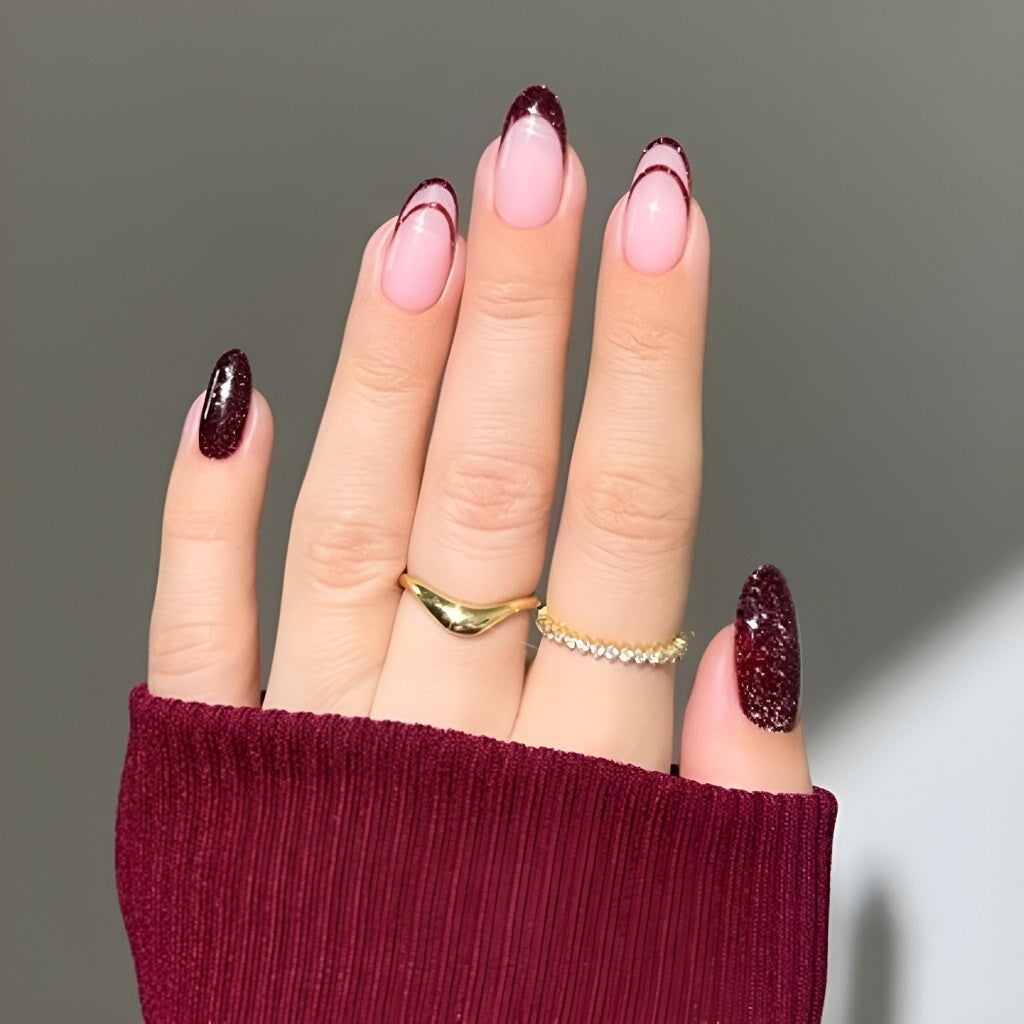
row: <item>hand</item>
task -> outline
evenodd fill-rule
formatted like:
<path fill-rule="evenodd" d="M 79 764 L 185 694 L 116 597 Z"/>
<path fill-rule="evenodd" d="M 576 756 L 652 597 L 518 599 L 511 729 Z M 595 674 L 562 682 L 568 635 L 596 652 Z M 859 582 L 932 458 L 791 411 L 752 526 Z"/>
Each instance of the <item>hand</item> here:
<path fill-rule="evenodd" d="M 672 750 L 674 667 L 609 660 L 545 638 L 528 661 L 528 614 L 516 614 L 476 637 L 448 633 L 398 581 L 404 570 L 463 602 L 486 606 L 533 594 L 541 574 L 559 457 L 565 364 L 586 188 L 581 162 L 565 139 L 561 109 L 551 93 L 534 86 L 513 103 L 502 139 L 487 147 L 478 165 L 468 241 L 457 235 L 457 202 L 447 183 L 425 182 L 367 244 L 335 376 L 292 523 L 276 647 L 264 707 L 425 723 L 669 770 Z M 700 494 L 702 369 L 710 245 L 703 212 L 689 194 L 691 173 L 682 150 L 668 139 L 645 149 L 631 187 L 611 212 L 604 238 L 590 372 L 545 599 L 551 615 L 570 629 L 623 649 L 668 642 L 683 625 Z M 246 384 L 248 364 L 238 352 L 221 359 L 208 396 L 198 398 L 188 413 L 167 495 L 158 586 L 152 619 L 148 682 L 154 695 L 241 706 L 261 703 L 255 572 L 258 527 L 272 444 L 272 418 L 266 399 Z M 681 775 L 738 788 L 801 792 L 811 789 L 798 713 L 799 658 L 793 614 L 782 575 L 766 567 L 747 582 L 739 614 L 707 647 L 687 709 L 680 758 Z"/>

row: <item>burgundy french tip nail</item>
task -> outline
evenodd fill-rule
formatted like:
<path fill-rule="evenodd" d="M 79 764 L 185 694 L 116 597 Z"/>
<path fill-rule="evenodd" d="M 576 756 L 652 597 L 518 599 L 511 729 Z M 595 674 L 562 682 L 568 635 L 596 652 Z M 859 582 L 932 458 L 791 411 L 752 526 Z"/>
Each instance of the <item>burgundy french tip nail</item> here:
<path fill-rule="evenodd" d="M 747 718 L 767 732 L 790 732 L 796 724 L 800 696 L 801 660 L 795 607 L 786 579 L 774 565 L 762 565 L 747 577 L 738 600 L 735 625 L 735 658 L 741 707 Z"/>
<path fill-rule="evenodd" d="M 563 109 L 556 95 L 545 86 L 540 84 L 527 87 L 513 101 L 506 115 L 501 134 L 503 140 L 509 128 L 514 122 L 525 116 L 532 115 L 543 117 L 554 129 L 559 139 L 564 156 L 567 145 L 567 135 Z"/>
<path fill-rule="evenodd" d="M 661 172 L 667 175 L 678 187 L 683 195 L 687 211 L 689 211 L 691 203 L 691 197 L 690 192 L 685 182 L 680 176 L 677 171 L 667 165 L 655 163 L 647 166 L 636 175 L 630 189 L 631 196 L 641 182 L 654 172 Z"/>
<path fill-rule="evenodd" d="M 459 208 L 457 193 L 449 181 L 440 177 L 432 177 L 423 180 L 413 188 L 400 209 L 396 223 L 396 230 L 403 220 L 416 209 L 425 206 L 439 210 L 447 217 L 452 233 L 453 245 L 458 232 Z"/>
<path fill-rule="evenodd" d="M 686 188 L 688 195 L 692 190 L 692 173 L 690 161 L 685 150 L 679 142 L 670 136 L 661 136 L 654 139 L 644 147 L 638 160 L 636 171 L 644 161 L 644 157 L 652 150 L 659 146 L 664 146 L 674 151 L 680 159 L 685 169 Z"/>
<path fill-rule="evenodd" d="M 237 450 L 249 410 L 252 390 L 251 368 L 245 353 L 237 348 L 224 353 L 218 360 L 210 377 L 199 427 L 199 449 L 204 456 L 215 459 L 225 459 Z"/>

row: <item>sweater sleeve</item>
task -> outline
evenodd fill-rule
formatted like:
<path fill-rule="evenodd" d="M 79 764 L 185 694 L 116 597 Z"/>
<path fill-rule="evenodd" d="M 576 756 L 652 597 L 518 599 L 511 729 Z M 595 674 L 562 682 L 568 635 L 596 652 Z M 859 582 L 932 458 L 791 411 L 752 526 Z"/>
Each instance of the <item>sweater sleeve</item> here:
<path fill-rule="evenodd" d="M 339 716 L 208 705 L 154 697 L 141 685 L 130 695 L 130 731 L 116 824 L 116 879 L 146 1024 L 293 1024 L 401 1022 L 584 1024 L 588 1022 L 704 1022 L 801 1024 L 820 1021 L 825 982 L 830 860 L 837 801 L 830 793 L 776 795 L 719 788 L 595 757 L 522 745 L 426 726 Z"/>

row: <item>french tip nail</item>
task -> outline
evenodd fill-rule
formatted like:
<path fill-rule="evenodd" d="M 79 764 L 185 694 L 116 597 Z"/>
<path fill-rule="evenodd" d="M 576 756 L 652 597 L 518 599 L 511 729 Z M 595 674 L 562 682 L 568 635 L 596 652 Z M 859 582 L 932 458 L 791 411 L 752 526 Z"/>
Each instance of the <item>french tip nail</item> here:
<path fill-rule="evenodd" d="M 422 201 L 414 206 L 426 205 L 432 205 L 446 213 L 453 229 L 453 240 L 458 231 L 459 211 L 459 201 L 456 191 L 449 181 L 442 177 L 429 177 L 418 183 L 410 192 L 401 207 L 396 222 L 396 231 L 398 226 L 414 208 L 413 201 L 419 196 Z M 436 200 L 443 199 L 444 193 L 451 199 L 452 209 L 448 210 L 443 203 Z M 436 197 L 432 203 L 428 198 L 432 193 Z"/>
<path fill-rule="evenodd" d="M 657 172 L 662 172 L 675 182 L 684 197 L 686 208 L 688 213 L 691 205 L 691 195 L 687 184 L 677 171 L 665 164 L 651 164 L 636 175 L 630 187 L 629 193 L 630 197 L 638 185 L 651 174 Z"/>
<path fill-rule="evenodd" d="M 234 348 L 227 351 L 220 356 L 211 374 L 200 420 L 198 442 L 200 452 L 210 459 L 224 459 L 233 454 L 238 448 L 250 406 L 252 390 L 252 375 L 249 360 L 241 349 Z"/>
<path fill-rule="evenodd" d="M 521 91 L 510 106 L 506 115 L 501 134 L 503 140 L 511 124 L 525 116 L 531 115 L 543 117 L 557 133 L 564 156 L 567 148 L 567 134 L 563 109 L 555 93 L 543 84 L 534 84 Z"/>
<path fill-rule="evenodd" d="M 763 564 L 753 571 L 744 582 L 737 605 L 735 624 L 735 660 L 741 707 L 747 718 L 765 731 L 786 732 L 793 730 L 797 720 L 801 685 L 801 658 L 795 607 L 787 579 L 775 565 Z"/>
<path fill-rule="evenodd" d="M 683 146 L 675 138 L 668 136 L 659 136 L 648 143 L 643 149 L 638 159 L 636 167 L 638 168 L 646 155 L 657 146 L 665 146 L 673 150 L 681 160 L 685 171 L 687 195 L 692 191 L 692 170 L 689 158 Z"/>

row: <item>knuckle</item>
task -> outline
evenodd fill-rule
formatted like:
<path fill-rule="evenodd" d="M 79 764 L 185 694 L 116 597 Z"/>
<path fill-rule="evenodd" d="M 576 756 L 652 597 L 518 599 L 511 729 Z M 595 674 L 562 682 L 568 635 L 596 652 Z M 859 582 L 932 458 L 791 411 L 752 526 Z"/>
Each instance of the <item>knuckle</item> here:
<path fill-rule="evenodd" d="M 404 539 L 397 537 L 381 522 L 368 515 L 359 516 L 355 511 L 339 512 L 333 516 L 319 515 L 303 516 L 293 531 L 289 557 L 294 557 L 302 574 L 316 586 L 332 592 L 347 591 L 373 584 L 397 575 L 400 570 L 395 568 L 404 549 Z"/>
<path fill-rule="evenodd" d="M 621 567 L 623 558 L 631 564 L 654 557 L 674 556 L 695 534 L 697 513 L 679 474 L 639 465 L 600 467 L 581 481 L 582 498 L 577 507 L 582 520 L 584 536 L 590 538 L 590 546 L 599 557 Z"/>
<path fill-rule="evenodd" d="M 678 330 L 669 325 L 636 318 L 627 318 L 618 321 L 609 327 L 604 336 L 607 346 L 613 353 L 624 356 L 629 363 L 660 363 L 678 354 L 681 349 L 681 337 Z"/>
<path fill-rule="evenodd" d="M 385 343 L 375 354 L 376 358 L 356 359 L 349 365 L 346 384 L 348 390 L 372 404 L 391 408 L 396 398 L 419 395 L 433 390 L 436 382 L 425 370 L 407 359 L 404 363 L 396 351 L 393 355 Z"/>
<path fill-rule="evenodd" d="M 229 632 L 209 622 L 186 622 L 164 623 L 155 622 L 150 632 L 149 649 L 149 669 L 151 678 L 158 677 L 178 679 L 209 672 L 212 666 L 220 665 L 232 652 L 232 644 Z"/>
<path fill-rule="evenodd" d="M 169 504 L 165 512 L 163 526 L 163 543 L 211 543 L 227 542 L 237 535 L 237 526 L 233 526 L 229 517 L 224 514 L 222 509 L 175 503 Z"/>
<path fill-rule="evenodd" d="M 565 304 L 560 292 L 541 282 L 516 278 L 487 278 L 477 282 L 474 288 L 471 311 L 482 325 L 498 325 L 504 330 L 520 330 L 531 333 L 541 332 L 560 324 Z"/>
<path fill-rule="evenodd" d="M 543 529 L 553 496 L 553 475 L 540 458 L 529 458 L 520 451 L 493 451 L 485 455 L 474 453 L 462 453 L 451 460 L 442 475 L 437 502 L 442 522 L 455 532 L 466 530 L 484 534 L 518 533 Z"/>

